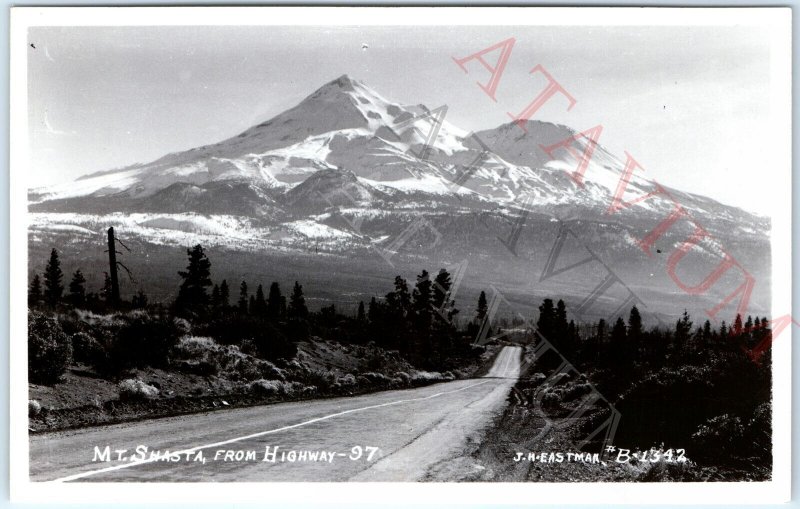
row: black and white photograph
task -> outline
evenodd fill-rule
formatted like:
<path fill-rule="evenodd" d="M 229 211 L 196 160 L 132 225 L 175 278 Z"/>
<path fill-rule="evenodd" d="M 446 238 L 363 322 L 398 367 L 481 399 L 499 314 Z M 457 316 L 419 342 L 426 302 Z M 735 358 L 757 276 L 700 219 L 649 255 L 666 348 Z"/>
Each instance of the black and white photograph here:
<path fill-rule="evenodd" d="M 12 491 L 23 500 L 115 499 L 123 494 L 245 502 L 272 490 L 279 500 L 347 493 L 366 503 L 373 499 L 561 502 L 637 500 L 642 503 L 785 500 L 789 499 L 791 338 L 800 322 L 791 315 L 791 12 L 788 8 L 698 9 L 569 8 L 64 8 L 12 8 L 11 57 L 11 377 Z"/>

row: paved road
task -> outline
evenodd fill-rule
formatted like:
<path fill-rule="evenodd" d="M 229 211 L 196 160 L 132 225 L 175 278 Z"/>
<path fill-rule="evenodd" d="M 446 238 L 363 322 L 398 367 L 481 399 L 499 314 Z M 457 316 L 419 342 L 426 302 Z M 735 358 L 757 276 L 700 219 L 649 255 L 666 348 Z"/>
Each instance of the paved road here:
<path fill-rule="evenodd" d="M 383 392 L 355 397 L 278 404 L 160 419 L 73 431 L 35 435 L 30 438 L 30 475 L 32 481 L 118 482 L 123 481 L 413 481 L 423 479 L 430 470 L 463 452 L 468 441 L 478 439 L 481 431 L 502 408 L 511 385 L 519 374 L 520 352 L 519 347 L 504 347 L 486 377 L 438 384 L 417 389 Z M 153 450 L 174 461 L 157 460 L 149 456 Z M 146 455 L 137 454 L 137 447 L 148 447 Z M 264 453 L 277 451 L 277 455 L 273 458 Z M 107 447 L 109 455 L 101 459 Z"/>

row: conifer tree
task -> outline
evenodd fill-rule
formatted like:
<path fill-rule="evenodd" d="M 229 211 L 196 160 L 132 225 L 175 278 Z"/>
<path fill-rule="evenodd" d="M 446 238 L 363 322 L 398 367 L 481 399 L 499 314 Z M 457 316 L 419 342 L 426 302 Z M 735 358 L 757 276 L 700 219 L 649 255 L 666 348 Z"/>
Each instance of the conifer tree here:
<path fill-rule="evenodd" d="M 302 287 L 296 280 L 291 294 L 287 311 L 289 318 L 299 319 L 300 318 L 306 318 L 308 314 L 308 310 L 305 303 Z"/>
<path fill-rule="evenodd" d="M 104 279 L 103 286 L 101 289 L 101 294 L 103 299 L 106 303 L 110 303 L 112 299 L 112 293 L 113 295 L 112 286 L 112 281 L 110 276 L 108 272 L 104 272 Z"/>
<path fill-rule="evenodd" d="M 432 317 L 431 309 L 432 295 L 432 284 L 430 280 L 429 274 L 425 269 L 417 277 L 417 281 L 412 294 L 412 306 L 414 313 L 415 328 L 422 333 L 429 331 Z"/>
<path fill-rule="evenodd" d="M 610 340 L 612 347 L 612 349 L 618 352 L 625 347 L 625 343 L 627 338 L 627 332 L 625 324 L 622 318 L 618 317 L 611 331 Z"/>
<path fill-rule="evenodd" d="M 133 307 L 136 308 L 142 309 L 147 307 L 148 300 L 147 296 L 142 289 L 139 289 L 136 295 L 134 295 L 131 302 Z"/>
<path fill-rule="evenodd" d="M 78 307 L 84 305 L 86 298 L 86 293 L 85 286 L 86 280 L 81 271 L 80 270 L 76 270 L 69 285 L 70 300 L 73 306 Z"/>
<path fill-rule="evenodd" d="M 178 310 L 194 312 L 201 312 L 208 304 L 209 298 L 205 288 L 212 285 L 210 277 L 210 272 L 211 264 L 206 255 L 202 246 L 198 244 L 191 249 L 187 249 L 187 253 L 189 260 L 186 270 L 177 272 L 183 280 L 178 293 L 175 304 Z"/>
<path fill-rule="evenodd" d="M 629 342 L 637 348 L 639 347 L 643 332 L 642 319 L 638 308 L 634 305 L 631 309 L 628 321 L 628 331 L 627 331 Z"/>
<path fill-rule="evenodd" d="M 476 318 L 479 323 L 483 321 L 486 317 L 488 312 L 488 306 L 485 291 L 481 291 L 479 296 L 478 301 L 476 312 Z"/>
<path fill-rule="evenodd" d="M 556 315 L 553 300 L 547 297 L 539 307 L 539 317 L 537 321 L 537 328 L 540 334 L 549 340 L 552 340 L 555 331 Z"/>
<path fill-rule="evenodd" d="M 555 318 L 555 336 L 559 341 L 568 336 L 568 324 L 566 308 L 564 301 L 559 299 L 556 305 Z"/>
<path fill-rule="evenodd" d="M 250 312 L 255 315 L 262 316 L 266 315 L 267 309 L 267 305 L 262 285 L 259 284 L 256 291 L 255 297 L 253 303 L 253 307 Z"/>
<path fill-rule="evenodd" d="M 220 290 L 218 285 L 214 284 L 211 294 L 211 300 L 210 298 L 211 305 L 213 309 L 218 309 L 220 306 Z"/>
<path fill-rule="evenodd" d="M 226 280 L 223 279 L 222 283 L 220 285 L 220 305 L 224 311 L 229 307 L 230 303 L 230 291 Z"/>
<path fill-rule="evenodd" d="M 376 298 L 373 296 L 370 301 L 368 308 L 368 312 L 367 316 L 370 323 L 374 325 L 378 325 L 380 321 L 380 310 L 379 305 Z"/>
<path fill-rule="evenodd" d="M 44 300 L 51 306 L 57 305 L 61 298 L 64 290 L 62 281 L 63 277 L 63 273 L 61 269 L 57 250 L 53 248 L 51 254 L 49 261 L 45 269 L 44 276 Z"/>
<path fill-rule="evenodd" d="M 272 319 L 278 319 L 280 316 L 280 312 L 282 296 L 279 284 L 276 282 L 272 282 L 270 286 L 266 307 L 267 307 L 267 315 Z"/>
<path fill-rule="evenodd" d="M 248 287 L 246 281 L 243 280 L 240 285 L 240 292 L 238 302 L 238 308 L 241 313 L 248 313 Z"/>
<path fill-rule="evenodd" d="M 42 298 L 42 292 L 41 281 L 39 275 L 35 274 L 30 284 L 28 295 L 28 303 L 30 307 L 34 307 L 38 306 Z"/>

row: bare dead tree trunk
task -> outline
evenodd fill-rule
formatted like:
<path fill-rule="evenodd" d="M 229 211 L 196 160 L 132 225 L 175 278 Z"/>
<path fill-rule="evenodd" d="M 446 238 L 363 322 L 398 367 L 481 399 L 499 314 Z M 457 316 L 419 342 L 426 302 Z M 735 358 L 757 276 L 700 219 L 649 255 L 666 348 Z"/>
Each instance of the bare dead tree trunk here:
<path fill-rule="evenodd" d="M 111 281 L 111 293 L 110 300 L 112 305 L 116 305 L 119 304 L 120 298 L 118 278 L 116 255 L 116 248 L 114 229 L 115 228 L 111 227 L 108 230 L 108 242 L 109 264 L 109 273 Z"/>

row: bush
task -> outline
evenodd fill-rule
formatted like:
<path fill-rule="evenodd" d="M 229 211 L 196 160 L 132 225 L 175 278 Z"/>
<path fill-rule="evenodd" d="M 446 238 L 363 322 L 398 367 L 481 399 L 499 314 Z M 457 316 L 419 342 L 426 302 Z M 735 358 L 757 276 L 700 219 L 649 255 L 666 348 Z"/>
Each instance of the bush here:
<path fill-rule="evenodd" d="M 348 373 L 343 376 L 338 378 L 336 383 L 346 387 L 351 386 L 355 386 L 357 383 L 355 376 L 352 374 Z"/>
<path fill-rule="evenodd" d="M 262 396 L 276 396 L 282 393 L 283 387 L 283 382 L 276 380 L 269 380 L 259 379 L 250 383 L 249 390 L 255 394 Z"/>
<path fill-rule="evenodd" d="M 368 372 L 361 375 L 367 383 L 363 385 L 385 388 L 390 386 L 392 379 L 380 373 L 372 372 Z"/>
<path fill-rule="evenodd" d="M 411 381 L 413 385 L 422 385 L 441 381 L 446 380 L 441 373 L 437 372 L 421 371 L 416 371 L 412 376 Z"/>
<path fill-rule="evenodd" d="M 563 401 L 570 401 L 578 398 L 592 392 L 592 386 L 587 383 L 577 383 L 566 388 L 564 394 Z"/>
<path fill-rule="evenodd" d="M 692 436 L 707 451 L 714 451 L 722 456 L 728 456 L 732 453 L 736 452 L 737 447 L 741 444 L 745 429 L 739 417 L 727 414 L 723 414 L 707 420 L 705 424 L 701 425 L 698 429 Z"/>
<path fill-rule="evenodd" d="M 148 367 L 163 367 L 168 364 L 171 351 L 176 346 L 180 332 L 173 320 L 163 316 L 152 317 L 145 312 L 134 317 L 121 327 L 115 340 L 112 341 L 109 350 L 109 358 L 108 369 L 114 372 L 119 372 L 126 369 Z"/>
<path fill-rule="evenodd" d="M 203 333 L 216 339 L 221 343 L 229 345 L 244 345 L 252 342 L 261 358 L 275 360 L 282 358 L 288 359 L 294 357 L 297 351 L 296 346 L 279 330 L 270 322 L 263 318 L 233 313 L 217 318 L 204 326 Z"/>
<path fill-rule="evenodd" d="M 65 372 L 68 366 L 72 361 L 72 342 L 63 331 L 57 320 L 36 312 L 29 312 L 28 342 L 28 363 L 29 381 L 34 383 L 48 385 L 58 382 Z"/>
<path fill-rule="evenodd" d="M 28 409 L 29 407 L 29 417 L 33 417 L 39 415 L 42 409 L 41 405 L 37 400 L 33 399 L 34 400 L 29 400 Z"/>
<path fill-rule="evenodd" d="M 304 372 L 300 375 L 304 381 L 310 385 L 323 391 L 327 391 L 331 389 L 336 382 L 336 375 L 330 371 L 314 370 L 309 370 Z"/>
<path fill-rule="evenodd" d="M 156 398 L 159 394 L 159 390 L 155 387 L 144 382 L 138 378 L 136 379 L 126 379 L 119 383 L 118 387 L 119 391 L 119 399 L 125 401 L 147 400 Z"/>
<path fill-rule="evenodd" d="M 562 399 L 561 394 L 558 392 L 549 390 L 545 392 L 542 398 L 542 406 L 549 409 L 557 408 L 560 406 Z"/>
<path fill-rule="evenodd" d="M 73 357 L 75 361 L 81 362 L 93 366 L 102 366 L 107 360 L 107 352 L 103 345 L 92 336 L 85 332 L 79 332 L 72 335 L 72 339 Z"/>
<path fill-rule="evenodd" d="M 181 338 L 175 348 L 173 353 L 176 358 L 184 360 L 178 365 L 180 369 L 192 373 L 206 376 L 221 373 L 226 377 L 233 380 L 248 381 L 260 379 L 272 379 L 285 380 L 285 373 L 269 361 L 252 357 L 244 353 L 236 345 L 220 345 L 214 339 L 206 337 L 190 337 Z"/>
<path fill-rule="evenodd" d="M 299 382 L 286 382 L 278 380 L 273 380 L 259 379 L 250 383 L 249 387 L 250 391 L 257 395 L 266 396 L 307 396 L 316 393 L 317 388 L 314 386 L 307 386 Z"/>

